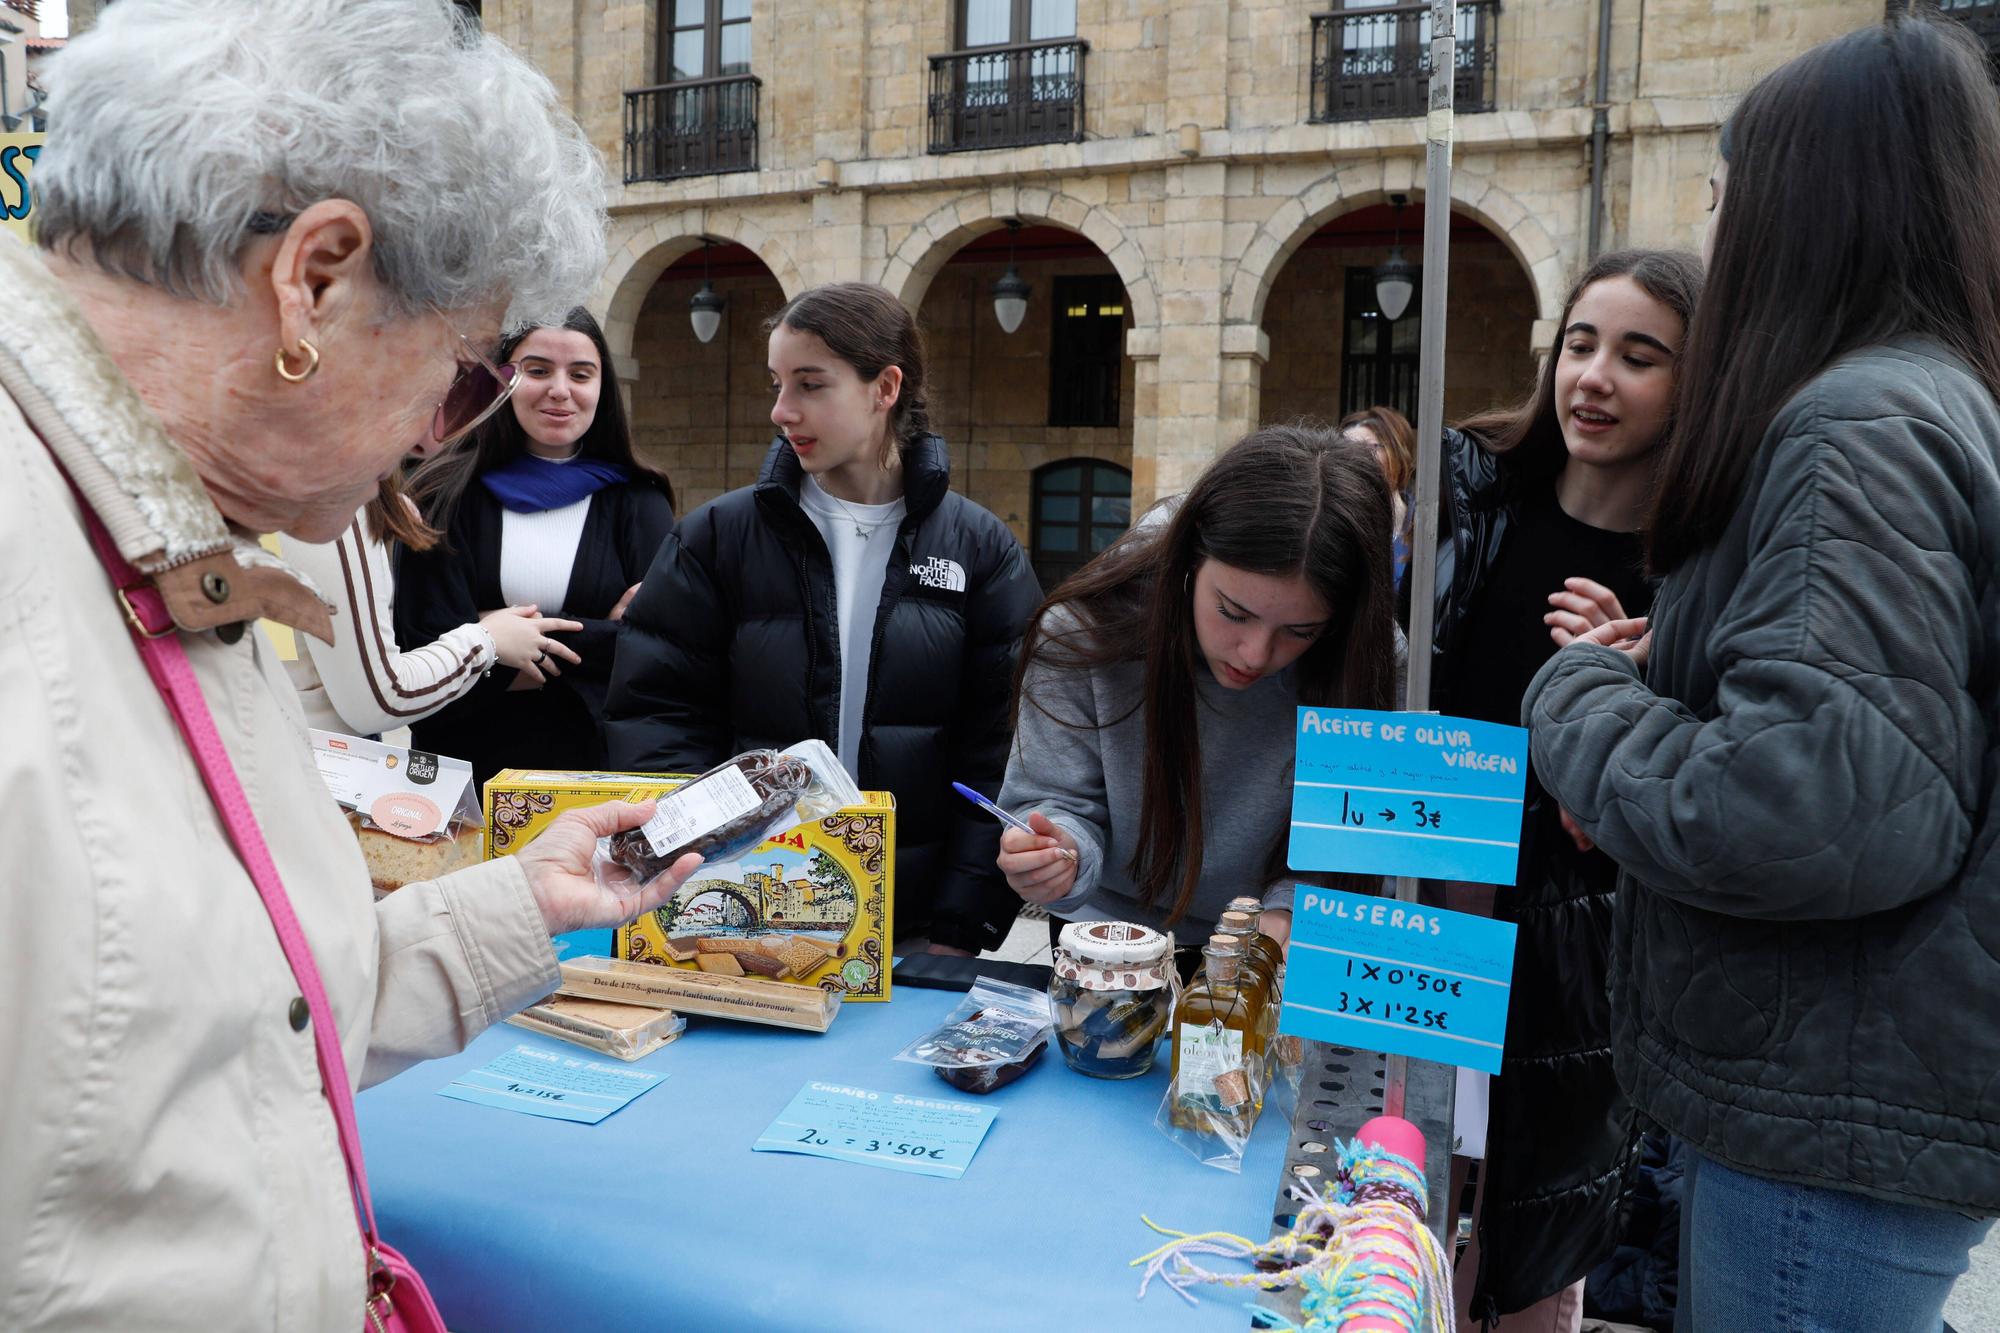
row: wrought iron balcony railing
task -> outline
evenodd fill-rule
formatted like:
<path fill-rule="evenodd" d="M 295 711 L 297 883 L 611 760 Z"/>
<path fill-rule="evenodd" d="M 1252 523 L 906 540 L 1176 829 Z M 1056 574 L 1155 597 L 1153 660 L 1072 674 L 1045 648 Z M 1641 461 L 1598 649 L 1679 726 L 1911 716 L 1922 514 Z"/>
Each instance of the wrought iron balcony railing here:
<path fill-rule="evenodd" d="M 1083 140 L 1084 134 L 1085 59 L 1090 45 L 1086 41 L 1068 38 L 965 50 L 930 56 L 929 153 L 939 153 Z"/>
<path fill-rule="evenodd" d="M 758 168 L 758 115 L 761 80 L 748 74 L 697 79 L 625 92 L 624 179 L 627 184 L 725 172 L 754 171 Z"/>
<path fill-rule="evenodd" d="M 1313 14 L 1310 122 L 1323 123 L 1425 115 L 1430 71 L 1430 25 L 1428 4 L 1409 3 Z M 1500 0 L 1462 0 L 1457 6 L 1455 109 L 1462 113 L 1494 110 Z"/>

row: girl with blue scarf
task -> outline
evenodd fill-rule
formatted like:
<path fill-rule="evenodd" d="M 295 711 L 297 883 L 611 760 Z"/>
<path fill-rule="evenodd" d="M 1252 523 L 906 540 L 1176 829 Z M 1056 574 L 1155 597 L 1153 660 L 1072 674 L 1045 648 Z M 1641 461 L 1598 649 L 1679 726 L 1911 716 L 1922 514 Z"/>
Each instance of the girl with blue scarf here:
<path fill-rule="evenodd" d="M 469 760 L 480 783 L 504 766 L 588 770 L 604 766 L 601 722 L 618 629 L 626 604 L 674 522 L 668 479 L 636 460 L 603 333 L 581 306 L 560 324 L 517 331 L 502 344 L 499 358 L 515 366 L 517 386 L 509 406 L 483 425 L 467 447 L 426 464 L 412 477 L 410 489 L 429 523 L 447 536 L 430 552 L 400 552 L 395 628 L 404 641 L 423 642 L 492 608 L 523 604 L 583 625 L 580 630 L 550 635 L 554 644 L 541 659 L 518 670 L 496 669 L 465 696 L 412 728 L 417 748 Z"/>

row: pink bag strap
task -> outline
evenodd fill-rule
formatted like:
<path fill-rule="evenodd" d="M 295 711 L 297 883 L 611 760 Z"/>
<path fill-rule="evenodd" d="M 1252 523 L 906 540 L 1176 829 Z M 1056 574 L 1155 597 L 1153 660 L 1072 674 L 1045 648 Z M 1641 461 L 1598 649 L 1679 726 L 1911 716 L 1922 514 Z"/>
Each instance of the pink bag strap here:
<path fill-rule="evenodd" d="M 214 804 L 264 904 L 283 951 L 310 1011 L 324 1091 L 334 1115 L 372 1275 L 380 1270 L 377 1235 L 349 1082 L 334 1017 L 309 947 L 246 796 L 222 742 L 164 599 L 150 581 L 123 558 L 103 523 L 71 481 L 93 548 L 113 583 L 145 665 L 189 745 Z"/>

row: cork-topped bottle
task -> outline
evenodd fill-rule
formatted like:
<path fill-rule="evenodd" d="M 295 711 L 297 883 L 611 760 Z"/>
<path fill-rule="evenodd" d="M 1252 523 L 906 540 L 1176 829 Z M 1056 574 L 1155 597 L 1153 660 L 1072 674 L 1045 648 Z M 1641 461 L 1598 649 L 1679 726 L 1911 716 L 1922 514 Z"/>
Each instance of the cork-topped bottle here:
<path fill-rule="evenodd" d="M 1174 1018 L 1172 1121 L 1178 1128 L 1245 1137 L 1256 1117 L 1266 1046 L 1261 983 L 1248 970 L 1240 942 L 1232 935 L 1216 934 L 1204 949 L 1204 970 L 1181 999 Z"/>
<path fill-rule="evenodd" d="M 1298 1037 L 1278 1034 L 1277 1029 L 1281 1017 L 1282 997 L 1286 963 L 1283 948 L 1257 926 L 1263 909 L 1260 899 L 1244 896 L 1231 900 L 1218 925 L 1218 931 L 1236 934 L 1244 939 L 1251 954 L 1264 962 L 1269 980 L 1269 1007 L 1268 1048 L 1273 1056 L 1275 1065 L 1295 1075 L 1303 1059 L 1303 1044 Z"/>
<path fill-rule="evenodd" d="M 1282 953 L 1275 941 L 1258 929 L 1254 915 L 1232 909 L 1223 913 L 1218 922 L 1216 933 L 1233 935 L 1243 944 L 1248 966 L 1262 978 L 1268 996 L 1275 997 L 1278 993 L 1278 984 L 1283 965 Z"/>

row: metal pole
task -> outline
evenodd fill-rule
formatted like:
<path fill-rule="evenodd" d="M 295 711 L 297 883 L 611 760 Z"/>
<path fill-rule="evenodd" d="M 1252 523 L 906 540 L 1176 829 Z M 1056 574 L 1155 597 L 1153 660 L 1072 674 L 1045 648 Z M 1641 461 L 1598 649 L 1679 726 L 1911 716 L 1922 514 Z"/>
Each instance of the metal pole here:
<path fill-rule="evenodd" d="M 1411 588 L 1406 709 L 1425 712 L 1430 706 L 1441 446 L 1455 74 L 1455 0 L 1431 0 L 1430 84 L 1426 133 L 1426 173 L 1416 471 L 1410 580 Z M 1384 1113 L 1403 1117 L 1408 1068 L 1407 1056 L 1389 1055 L 1385 1064 Z M 1396 898 L 1407 903 L 1417 901 L 1418 881 L 1408 877 L 1397 880 Z M 1450 1151 L 1448 1143 L 1431 1149 Z"/>
<path fill-rule="evenodd" d="M 1597 66 L 1595 76 L 1591 146 L 1591 187 L 1587 258 L 1593 262 L 1599 255 L 1602 247 L 1602 227 L 1605 199 L 1605 172 L 1609 129 L 1608 108 L 1608 78 L 1613 0 L 1600 0 L 1598 12 Z"/>

